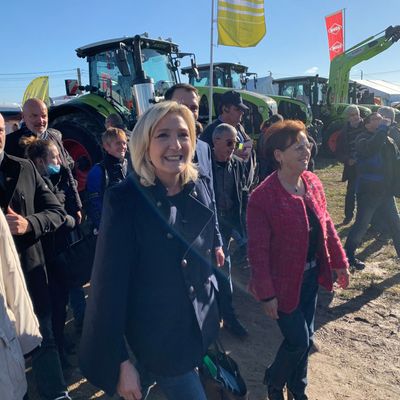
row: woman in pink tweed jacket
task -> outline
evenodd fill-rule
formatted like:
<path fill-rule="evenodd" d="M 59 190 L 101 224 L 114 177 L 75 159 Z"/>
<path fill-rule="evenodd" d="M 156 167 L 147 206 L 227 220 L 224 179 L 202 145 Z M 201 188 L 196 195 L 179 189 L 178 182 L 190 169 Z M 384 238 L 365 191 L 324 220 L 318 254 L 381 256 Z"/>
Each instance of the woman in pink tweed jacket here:
<path fill-rule="evenodd" d="M 253 192 L 249 201 L 247 213 L 248 239 L 248 254 L 251 270 L 250 290 L 257 300 L 261 301 L 266 314 L 277 321 L 284 338 L 274 361 L 266 370 L 265 379 L 268 390 L 268 400 L 283 400 L 283 389 L 286 384 L 296 400 L 306 400 L 307 370 L 308 354 L 313 342 L 315 309 L 317 299 L 318 283 L 331 291 L 333 287 L 332 271 L 335 271 L 336 279 L 339 285 L 344 288 L 348 285 L 348 265 L 345 253 L 327 210 L 326 201 L 322 185 L 317 176 L 307 170 L 311 146 L 308 140 L 304 124 L 299 121 L 284 121 L 271 126 L 266 147 L 267 156 L 276 164 L 277 170 L 260 184 Z"/>

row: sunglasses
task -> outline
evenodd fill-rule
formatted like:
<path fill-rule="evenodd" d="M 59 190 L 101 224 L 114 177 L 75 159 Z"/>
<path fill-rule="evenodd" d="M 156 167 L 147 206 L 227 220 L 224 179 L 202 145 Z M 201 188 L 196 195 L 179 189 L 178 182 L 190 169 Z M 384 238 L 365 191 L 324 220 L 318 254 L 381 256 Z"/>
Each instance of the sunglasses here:
<path fill-rule="evenodd" d="M 229 147 L 233 147 L 237 148 L 240 143 L 234 140 L 227 140 L 226 142 L 226 146 Z"/>

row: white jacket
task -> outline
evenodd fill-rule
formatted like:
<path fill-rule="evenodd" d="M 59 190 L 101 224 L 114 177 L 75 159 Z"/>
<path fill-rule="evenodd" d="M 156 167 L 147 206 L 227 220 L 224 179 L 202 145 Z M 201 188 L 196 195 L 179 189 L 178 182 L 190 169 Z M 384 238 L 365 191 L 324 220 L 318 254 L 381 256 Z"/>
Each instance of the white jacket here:
<path fill-rule="evenodd" d="M 39 331 L 39 326 L 26 286 L 16 249 L 4 215 L 0 208 L 0 393 L 0 397 L 9 400 L 21 400 L 26 392 L 27 386 L 25 375 L 25 364 L 23 355 L 31 351 L 41 343 L 41 337 Z"/>

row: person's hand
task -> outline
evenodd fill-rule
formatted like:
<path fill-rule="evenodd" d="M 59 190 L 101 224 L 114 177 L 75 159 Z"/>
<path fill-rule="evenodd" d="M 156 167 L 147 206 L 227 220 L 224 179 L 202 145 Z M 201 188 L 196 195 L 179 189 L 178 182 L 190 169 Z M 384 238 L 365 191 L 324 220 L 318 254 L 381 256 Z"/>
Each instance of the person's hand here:
<path fill-rule="evenodd" d="M 278 303 L 277 298 L 274 298 L 266 302 L 262 302 L 262 306 L 266 315 L 273 319 L 279 319 L 278 312 Z"/>
<path fill-rule="evenodd" d="M 6 219 L 12 235 L 23 235 L 29 232 L 33 229 L 32 228 L 28 220 L 21 215 L 18 214 L 14 212 L 11 208 L 12 207 L 8 207 L 6 217 Z"/>
<path fill-rule="evenodd" d="M 234 153 L 237 156 L 243 160 L 246 161 L 248 160 L 252 150 L 253 145 L 253 141 L 251 140 L 247 140 L 249 141 L 244 142 L 242 148 L 237 148 Z"/>
<path fill-rule="evenodd" d="M 222 247 L 216 247 L 215 250 L 215 255 L 217 267 L 220 267 L 224 266 L 225 260 L 225 256 Z"/>
<path fill-rule="evenodd" d="M 130 361 L 126 360 L 120 364 L 120 370 L 118 382 L 117 387 L 117 394 L 125 400 L 138 400 L 142 399 L 141 387 L 140 382 L 140 378 L 138 373 L 136 369 Z"/>
<path fill-rule="evenodd" d="M 336 274 L 336 282 L 339 286 L 340 287 L 344 289 L 348 287 L 350 274 L 348 269 L 346 268 L 344 269 L 334 269 L 334 271 Z"/>
<path fill-rule="evenodd" d="M 79 224 L 77 225 L 81 224 L 82 220 L 82 211 L 78 210 L 80 211 L 77 211 L 75 219 L 77 224 Z"/>

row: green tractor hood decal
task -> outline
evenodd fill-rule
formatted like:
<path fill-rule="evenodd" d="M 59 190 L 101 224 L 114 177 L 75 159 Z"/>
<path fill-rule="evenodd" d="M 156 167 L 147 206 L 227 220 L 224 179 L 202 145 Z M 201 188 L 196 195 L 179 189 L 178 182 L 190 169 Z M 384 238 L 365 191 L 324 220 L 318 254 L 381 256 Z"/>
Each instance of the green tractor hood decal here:
<path fill-rule="evenodd" d="M 106 118 L 109 115 L 117 112 L 116 108 L 112 104 L 102 97 L 96 94 L 86 94 L 68 102 L 68 104 L 72 105 L 77 104 L 85 104 L 93 108 L 100 114 Z"/>

